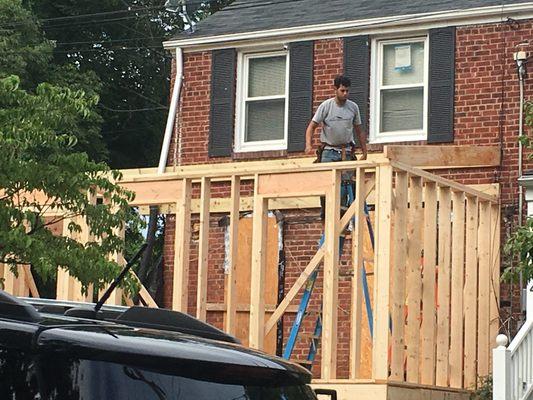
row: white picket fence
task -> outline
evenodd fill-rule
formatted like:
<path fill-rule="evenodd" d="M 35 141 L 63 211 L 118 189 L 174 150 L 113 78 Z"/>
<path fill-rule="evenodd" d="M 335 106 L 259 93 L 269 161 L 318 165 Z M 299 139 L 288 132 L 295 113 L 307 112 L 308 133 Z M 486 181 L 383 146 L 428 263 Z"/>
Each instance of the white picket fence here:
<path fill-rule="evenodd" d="M 533 399 L 533 292 L 531 291 L 533 287 L 533 282 L 530 282 L 527 289 L 527 308 L 526 321 L 507 348 L 508 338 L 504 335 L 498 335 L 496 340 L 498 347 L 493 350 L 493 400 L 522 400 Z"/>

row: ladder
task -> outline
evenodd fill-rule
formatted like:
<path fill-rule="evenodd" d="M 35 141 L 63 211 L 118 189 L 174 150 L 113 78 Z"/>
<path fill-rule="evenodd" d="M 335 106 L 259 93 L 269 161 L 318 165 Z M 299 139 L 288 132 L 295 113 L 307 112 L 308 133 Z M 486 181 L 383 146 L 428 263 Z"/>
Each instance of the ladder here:
<path fill-rule="evenodd" d="M 318 267 L 310 276 L 307 281 L 293 325 L 290 332 L 288 340 L 283 353 L 283 358 L 290 359 L 298 338 L 299 332 L 304 318 L 307 314 L 307 309 L 319 271 Z M 310 345 L 308 354 L 306 360 L 300 363 L 310 370 L 316 355 L 322 330 L 322 319 L 321 312 L 318 312 L 313 333 L 310 338 Z M 362 277 L 363 291 L 368 319 L 369 329 L 371 337 L 373 336 L 373 315 L 365 266 L 363 260 L 362 271 Z M 350 181 L 343 181 L 341 187 L 341 201 L 345 199 L 344 207 L 348 208 L 354 200 L 354 192 Z M 365 201 L 364 206 L 365 217 L 373 252 L 374 250 L 374 234 L 371 222 L 367 203 Z M 339 246 L 339 258 L 342 254 L 345 237 L 340 235 Z M 324 243 L 325 238 L 323 234 L 319 242 L 319 249 Z"/>

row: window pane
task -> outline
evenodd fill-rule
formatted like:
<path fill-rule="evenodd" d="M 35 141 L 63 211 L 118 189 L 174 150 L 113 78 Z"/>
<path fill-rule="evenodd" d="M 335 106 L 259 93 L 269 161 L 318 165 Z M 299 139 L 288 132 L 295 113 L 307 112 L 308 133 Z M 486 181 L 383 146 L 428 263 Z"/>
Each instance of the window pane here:
<path fill-rule="evenodd" d="M 257 58 L 253 58 L 249 60 L 249 84 L 248 97 L 253 97 L 277 95 L 285 95 L 286 56 L 275 56 L 277 57 Z"/>
<path fill-rule="evenodd" d="M 419 130 L 423 129 L 423 100 L 424 96 L 423 88 L 416 88 L 412 89 L 381 90 L 381 125 L 380 132 L 384 132 L 410 130 Z"/>
<path fill-rule="evenodd" d="M 246 119 L 245 142 L 249 142 L 271 140 L 277 140 L 284 139 L 285 123 L 285 99 L 277 99 L 275 100 L 255 101 L 246 103 Z"/>
<path fill-rule="evenodd" d="M 424 77 L 424 42 L 415 42 L 413 43 L 391 44 L 383 45 L 383 85 L 393 85 L 404 84 L 423 83 Z"/>

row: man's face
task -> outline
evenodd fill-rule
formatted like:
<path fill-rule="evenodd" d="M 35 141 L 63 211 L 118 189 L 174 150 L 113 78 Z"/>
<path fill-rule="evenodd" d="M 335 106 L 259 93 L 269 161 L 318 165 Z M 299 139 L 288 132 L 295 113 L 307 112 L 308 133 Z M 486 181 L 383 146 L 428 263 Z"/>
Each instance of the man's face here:
<path fill-rule="evenodd" d="M 349 92 L 349 87 L 348 87 L 341 85 L 339 86 L 341 87 L 335 89 L 336 98 L 341 102 L 347 101 Z"/>

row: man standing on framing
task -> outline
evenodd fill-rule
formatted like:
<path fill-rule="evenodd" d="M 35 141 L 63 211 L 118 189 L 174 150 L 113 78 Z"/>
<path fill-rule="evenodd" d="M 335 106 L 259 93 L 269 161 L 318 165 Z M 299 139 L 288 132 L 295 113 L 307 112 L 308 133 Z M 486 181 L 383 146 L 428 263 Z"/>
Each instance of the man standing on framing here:
<path fill-rule="evenodd" d="M 321 145 L 317 150 L 317 162 L 330 162 L 346 160 L 356 160 L 355 154 L 356 146 L 354 138 L 354 129 L 357 136 L 362 153 L 361 161 L 367 158 L 366 136 L 362 126 L 358 104 L 348 99 L 349 89 L 351 85 L 350 79 L 344 76 L 336 76 L 334 80 L 335 97 L 329 99 L 320 104 L 306 131 L 306 150 L 311 148 L 312 138 L 317 127 L 322 123 L 323 127 L 320 136 Z M 321 199 L 322 207 L 321 217 L 324 218 L 324 199 Z"/>

